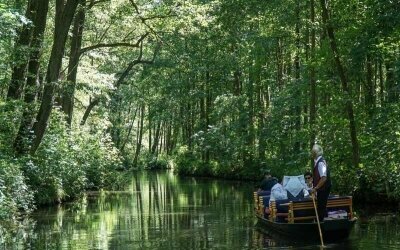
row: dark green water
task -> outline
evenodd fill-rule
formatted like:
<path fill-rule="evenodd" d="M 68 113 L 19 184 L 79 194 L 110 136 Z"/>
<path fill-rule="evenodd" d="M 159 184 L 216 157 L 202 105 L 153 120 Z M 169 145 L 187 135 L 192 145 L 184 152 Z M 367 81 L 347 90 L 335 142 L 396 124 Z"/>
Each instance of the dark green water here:
<path fill-rule="evenodd" d="M 113 192 L 91 193 L 83 201 L 51 208 L 37 210 L 25 229 L 20 229 L 15 245 L 7 245 L 7 249 L 271 249 L 319 249 L 318 243 L 295 242 L 264 231 L 256 225 L 256 221 L 252 213 L 253 206 L 252 201 L 253 186 L 249 184 L 229 181 L 177 177 L 170 173 L 147 172 L 134 175 L 130 184 L 125 191 Z M 399 217 L 391 214 L 373 216 L 359 221 L 348 240 L 327 245 L 328 249 L 400 249 L 400 228 Z"/>

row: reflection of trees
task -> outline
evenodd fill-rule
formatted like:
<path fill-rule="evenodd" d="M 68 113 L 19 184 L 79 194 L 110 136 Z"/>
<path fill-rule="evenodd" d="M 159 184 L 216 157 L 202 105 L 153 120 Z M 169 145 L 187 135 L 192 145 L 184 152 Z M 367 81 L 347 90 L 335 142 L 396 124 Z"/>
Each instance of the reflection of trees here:
<path fill-rule="evenodd" d="M 175 176 L 163 173 L 139 173 L 134 176 L 133 193 L 137 198 L 131 201 L 137 204 L 130 206 L 134 209 L 129 213 L 136 217 L 136 225 L 130 225 L 130 239 L 135 242 L 147 242 L 139 246 L 146 247 L 164 247 L 169 248 L 182 246 L 184 248 L 204 248 L 211 247 L 213 243 L 222 237 L 224 245 L 236 241 L 239 245 L 241 240 L 231 233 L 232 227 L 226 224 L 234 223 L 243 211 L 251 212 L 247 197 L 245 197 L 242 191 L 237 195 L 237 190 L 225 187 L 223 183 L 214 181 L 202 181 L 198 182 L 194 179 L 181 179 Z M 241 224 L 236 226 L 244 227 Z"/>
<path fill-rule="evenodd" d="M 151 249 L 201 249 L 219 246 L 234 248 L 242 248 L 253 240 L 252 231 L 253 222 L 251 211 L 251 190 L 244 192 L 242 186 L 235 187 L 235 183 L 230 182 L 207 180 L 200 180 L 193 178 L 180 178 L 168 173 L 147 172 L 134 174 L 129 188 L 124 192 L 105 192 L 95 195 L 88 195 L 85 202 L 52 208 L 38 215 L 38 226 L 32 241 L 33 248 L 41 249 L 45 248 L 90 249 L 113 249 L 117 248 L 136 249 L 146 248 Z"/>
<path fill-rule="evenodd" d="M 19 234 L 25 236 L 17 238 L 15 245 L 6 249 L 107 249 L 108 241 L 107 235 L 111 234 L 117 222 L 118 215 L 116 209 L 119 205 L 114 201 L 122 199 L 118 194 L 99 194 L 94 198 L 90 195 L 85 199 L 80 202 L 40 209 L 32 215 L 35 222 L 30 223 L 37 226 L 32 230 L 30 224 L 20 228 Z"/>
<path fill-rule="evenodd" d="M 359 246 L 367 249 L 373 249 L 372 246 L 379 246 L 391 248 L 400 248 L 400 218 L 398 214 L 397 216 L 390 214 L 386 215 L 379 215 L 372 218 L 360 218 L 360 223 L 356 224 L 354 232 L 360 239 Z"/>

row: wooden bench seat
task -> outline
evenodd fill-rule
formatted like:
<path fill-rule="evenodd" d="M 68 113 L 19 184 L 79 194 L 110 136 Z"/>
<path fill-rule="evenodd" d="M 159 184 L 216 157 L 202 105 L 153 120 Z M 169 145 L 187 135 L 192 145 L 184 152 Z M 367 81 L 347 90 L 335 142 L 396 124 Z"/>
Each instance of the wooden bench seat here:
<path fill-rule="evenodd" d="M 260 191 L 262 192 L 254 192 L 254 209 L 259 216 L 264 216 L 265 207 L 268 207 L 269 202 L 267 203 L 266 204 L 266 200 L 270 201 L 269 200 L 270 192 L 264 191 Z"/>
<path fill-rule="evenodd" d="M 283 217 L 285 221 L 288 221 L 289 223 L 293 223 L 297 221 L 306 221 L 315 219 L 315 213 L 313 201 L 310 199 L 303 199 L 305 200 L 291 201 L 283 201 L 285 202 L 277 205 L 281 208 L 278 210 L 276 202 L 272 202 L 270 208 L 271 211 L 270 220 L 273 221 L 279 220 L 279 217 Z M 346 211 L 349 219 L 353 219 L 352 202 L 352 196 L 337 197 L 333 196 L 328 199 L 327 206 L 328 211 L 337 210 L 341 208 Z M 287 208 L 287 213 L 282 211 L 282 207 Z"/>

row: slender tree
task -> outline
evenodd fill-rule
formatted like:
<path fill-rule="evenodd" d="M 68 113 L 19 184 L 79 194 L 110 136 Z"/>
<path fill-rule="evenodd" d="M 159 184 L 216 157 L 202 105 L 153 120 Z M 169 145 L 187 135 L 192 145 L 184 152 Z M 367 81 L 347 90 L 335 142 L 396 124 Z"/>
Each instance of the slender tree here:
<path fill-rule="evenodd" d="M 328 36 L 330 47 L 332 51 L 334 58 L 337 72 L 338 72 L 341 83 L 346 104 L 345 108 L 348 116 L 349 123 L 349 127 L 351 139 L 353 160 L 353 165 L 357 170 L 360 159 L 359 150 L 359 144 L 357 136 L 357 131 L 352 100 L 347 78 L 345 68 L 341 60 L 339 51 L 335 37 L 335 35 L 329 15 L 328 6 L 328 0 L 320 0 L 321 7 L 322 11 L 322 19 Z"/>
<path fill-rule="evenodd" d="M 29 60 L 29 49 L 32 39 L 32 32 L 35 25 L 35 18 L 39 1 L 29 0 L 27 5 L 26 12 L 25 16 L 29 21 L 24 24 L 19 32 L 15 45 L 14 64 L 12 72 L 12 75 L 7 94 L 7 99 L 20 99 L 22 95 L 24 86 L 25 85 L 26 71 Z"/>
<path fill-rule="evenodd" d="M 27 145 L 23 140 L 31 140 L 29 130 L 32 125 L 33 119 L 33 105 L 38 89 L 39 74 L 40 60 L 43 48 L 42 46 L 46 24 L 48 8 L 49 4 L 49 0 L 37 0 L 36 3 L 35 17 L 33 22 L 34 28 L 32 36 L 31 49 L 29 61 L 28 66 L 28 71 L 24 97 L 25 106 L 18 132 L 16 138 L 14 142 L 14 148 L 16 153 L 19 154 L 27 152 Z"/>
<path fill-rule="evenodd" d="M 71 126 L 74 103 L 74 97 L 76 85 L 76 79 L 78 70 L 78 66 L 81 53 L 81 46 L 82 42 L 84 25 L 85 21 L 86 13 L 86 0 L 81 0 L 80 5 L 78 9 L 74 19 L 72 31 L 71 46 L 69 54 L 69 59 L 67 81 L 67 86 L 63 89 L 61 105 L 64 112 L 67 116 L 67 122 L 69 126 Z"/>
<path fill-rule="evenodd" d="M 53 107 L 54 96 L 57 85 L 62 64 L 62 61 L 65 49 L 65 45 L 69 29 L 79 2 L 79 0 L 67 0 L 66 2 L 63 0 L 56 0 L 56 7 L 55 24 L 53 44 L 47 70 L 43 94 L 41 104 L 33 128 L 35 137 L 31 147 L 31 154 L 35 154 L 42 140 L 47 127 L 49 118 Z"/>
<path fill-rule="evenodd" d="M 315 0 L 310 0 L 310 15 L 311 27 L 310 44 L 311 42 L 310 49 L 310 61 L 309 59 L 310 65 L 310 107 L 310 124 L 309 122 L 310 130 L 310 150 L 316 141 L 315 120 L 316 122 L 316 81 L 315 56 L 316 42 L 315 19 Z"/>

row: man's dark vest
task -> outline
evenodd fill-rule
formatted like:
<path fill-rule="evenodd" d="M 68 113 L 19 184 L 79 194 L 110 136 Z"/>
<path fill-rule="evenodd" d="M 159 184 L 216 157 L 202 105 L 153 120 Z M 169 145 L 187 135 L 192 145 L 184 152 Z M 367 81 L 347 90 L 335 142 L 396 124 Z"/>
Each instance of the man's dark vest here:
<path fill-rule="evenodd" d="M 323 186 L 318 189 L 319 190 L 325 190 L 325 189 L 330 187 L 331 185 L 330 171 L 328 166 L 324 158 L 322 157 L 315 163 L 313 171 L 313 186 L 316 187 L 319 182 L 321 178 L 319 174 L 318 167 L 318 166 L 320 162 L 324 162 L 326 166 L 327 175 L 327 179 Z"/>

